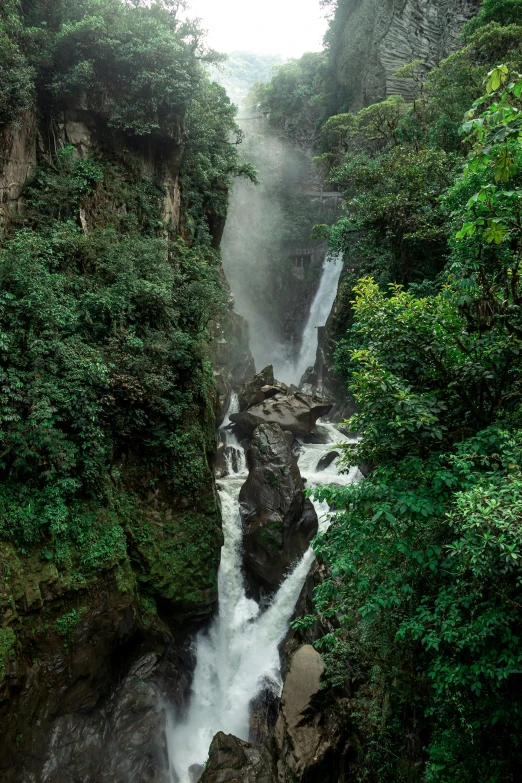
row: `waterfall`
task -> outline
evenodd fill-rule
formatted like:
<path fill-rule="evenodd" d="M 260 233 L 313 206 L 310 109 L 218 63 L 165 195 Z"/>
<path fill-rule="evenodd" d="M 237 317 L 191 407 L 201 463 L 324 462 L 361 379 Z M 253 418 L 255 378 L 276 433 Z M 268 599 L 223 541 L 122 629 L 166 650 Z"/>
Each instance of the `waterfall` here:
<path fill-rule="evenodd" d="M 318 346 L 318 328 L 325 325 L 330 314 L 336 297 L 338 285 L 343 266 L 343 259 L 341 254 L 334 256 L 328 256 L 324 263 L 320 284 L 313 301 L 303 333 L 299 356 L 293 365 L 286 368 L 281 379 L 287 383 L 299 386 L 303 375 L 309 367 L 314 365 Z"/>
<path fill-rule="evenodd" d="M 247 477 L 246 462 L 243 456 L 229 461 L 230 474 L 219 481 L 224 537 L 218 580 L 219 610 L 208 630 L 200 633 L 196 640 L 196 662 L 189 707 L 185 715 L 170 719 L 167 734 L 171 783 L 192 783 L 191 766 L 205 764 L 213 736 L 220 730 L 248 741 L 251 701 L 264 689 L 269 688 L 278 696 L 282 689 L 279 646 L 288 630 L 289 623 L 314 557 L 312 550 L 308 550 L 285 579 L 269 606 L 263 611 L 254 600 L 247 598 L 242 570 L 242 526 L 238 499 L 241 487 Z M 348 440 L 331 425 L 323 425 L 332 442 L 326 445 L 303 445 L 299 462 L 309 486 L 327 481 L 344 484 L 357 479 L 357 468 L 346 475 L 339 475 L 336 461 L 329 466 L 328 474 L 317 472 L 317 464 L 336 442 Z M 221 426 L 228 448 L 242 450 L 234 435 L 226 429 L 230 420 L 229 415 L 237 409 L 237 397 L 232 397 L 229 413 Z M 322 532 L 328 528 L 329 512 L 326 504 L 315 503 Z"/>
<path fill-rule="evenodd" d="M 240 408 L 237 394 L 233 391 L 227 413 L 220 428 L 220 434 L 225 446 L 225 458 L 227 471 L 227 475 L 238 474 L 243 474 L 246 470 L 246 460 L 244 451 L 239 442 L 235 434 L 230 428 L 231 423 L 230 416 L 235 413 L 239 413 Z"/>

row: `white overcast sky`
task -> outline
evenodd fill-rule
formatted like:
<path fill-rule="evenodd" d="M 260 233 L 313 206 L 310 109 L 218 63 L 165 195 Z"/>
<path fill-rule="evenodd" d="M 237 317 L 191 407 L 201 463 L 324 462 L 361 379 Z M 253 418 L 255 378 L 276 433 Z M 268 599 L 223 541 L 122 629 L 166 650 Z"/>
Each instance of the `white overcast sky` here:
<path fill-rule="evenodd" d="M 326 24 L 319 0 L 189 0 L 190 8 L 188 16 L 202 18 L 203 27 L 209 31 L 208 42 L 211 47 L 226 53 L 236 50 L 250 51 L 263 54 L 280 54 L 286 57 L 298 57 L 307 51 L 319 51 L 322 47 L 322 38 L 326 29 Z"/>

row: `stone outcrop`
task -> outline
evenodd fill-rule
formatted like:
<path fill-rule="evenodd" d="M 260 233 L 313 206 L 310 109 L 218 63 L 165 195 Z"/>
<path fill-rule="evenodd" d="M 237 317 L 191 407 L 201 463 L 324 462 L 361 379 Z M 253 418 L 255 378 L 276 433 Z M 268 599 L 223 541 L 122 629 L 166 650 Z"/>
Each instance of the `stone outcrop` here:
<path fill-rule="evenodd" d="M 8 220 L 11 212 L 19 213 L 23 210 L 22 191 L 26 180 L 36 166 L 37 158 L 37 125 L 35 112 L 26 111 L 16 127 L 8 125 L 0 129 L 0 227 L 3 222 Z"/>
<path fill-rule="evenodd" d="M 295 783 L 317 780 L 326 781 L 331 779 L 327 769 L 337 756 L 342 737 L 340 732 L 327 719 L 324 713 L 314 707 L 313 702 L 320 690 L 321 680 L 324 670 L 324 664 L 320 655 L 311 645 L 303 645 L 293 654 L 285 681 L 281 702 L 279 717 L 276 726 L 274 736 L 278 759 L 278 782 L 285 783 L 291 779 Z"/>
<path fill-rule="evenodd" d="M 329 413 L 332 408 L 331 403 L 325 398 L 312 395 L 307 395 L 292 389 L 274 379 L 271 365 L 245 384 L 239 394 L 241 412 L 230 416 L 231 421 L 245 436 L 250 436 L 260 424 L 278 424 L 282 430 L 289 432 L 296 437 L 304 437 L 311 433 L 319 419 Z"/>
<path fill-rule="evenodd" d="M 268 365 L 259 373 L 248 379 L 241 388 L 238 393 L 238 398 L 240 413 L 256 403 L 263 402 L 266 397 L 265 391 L 272 389 L 276 391 L 274 374 L 272 365 Z"/>
<path fill-rule="evenodd" d="M 407 101 L 414 97 L 412 90 L 414 86 L 409 80 L 398 80 L 394 76 L 399 68 L 415 60 L 421 60 L 429 70 L 459 47 L 459 37 L 463 24 L 476 13 L 480 5 L 480 0 L 349 0 L 341 5 L 337 12 L 335 35 L 331 45 L 337 79 L 345 96 L 345 110 L 355 111 L 393 95 L 403 95 Z"/>
<path fill-rule="evenodd" d="M 157 677 L 159 660 L 155 654 L 150 653 L 136 663 L 110 698 L 105 708 L 88 714 L 67 714 L 56 720 L 46 756 L 41 766 L 38 779 L 42 783 L 62 783 L 66 780 L 75 783 L 140 783 L 147 780 L 156 783 L 168 783 L 169 777 L 165 769 L 165 714 L 159 707 L 161 691 Z"/>
<path fill-rule="evenodd" d="M 290 446 L 280 426 L 276 424 L 263 424 L 256 429 L 247 456 L 249 476 L 242 488 L 239 496 L 241 512 L 245 528 L 244 545 L 244 560 L 247 576 L 270 591 L 277 589 L 291 565 L 304 554 L 318 527 L 317 516 L 310 500 L 305 498 L 303 482 Z"/>
<path fill-rule="evenodd" d="M 270 752 L 266 747 L 259 745 L 252 745 L 233 736 L 220 732 L 215 737 L 211 745 L 209 758 L 204 772 L 199 783 L 277 783 L 276 773 Z"/>

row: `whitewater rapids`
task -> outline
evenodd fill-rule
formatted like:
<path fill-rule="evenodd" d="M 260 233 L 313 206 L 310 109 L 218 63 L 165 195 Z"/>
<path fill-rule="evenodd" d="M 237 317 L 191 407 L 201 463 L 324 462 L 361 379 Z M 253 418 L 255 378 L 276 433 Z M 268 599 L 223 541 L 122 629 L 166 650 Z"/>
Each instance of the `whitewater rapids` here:
<path fill-rule="evenodd" d="M 191 783 L 190 767 L 205 764 L 212 738 L 219 730 L 248 741 L 251 702 L 263 689 L 270 689 L 277 697 L 282 692 L 282 682 L 279 646 L 287 632 L 291 617 L 314 558 L 313 550 L 309 549 L 283 582 L 268 608 L 263 611 L 255 601 L 247 597 L 242 569 L 242 526 L 239 507 L 239 492 L 248 475 L 243 450 L 233 434 L 227 428 L 230 413 L 237 411 L 237 398 L 234 398 L 222 428 L 228 453 L 227 463 L 229 474 L 218 482 L 222 511 L 224 541 L 218 578 L 219 610 L 208 629 L 200 633 L 196 640 L 196 663 L 188 711 L 185 715 L 170 719 L 167 735 L 171 783 Z M 318 461 L 337 443 L 348 440 L 332 425 L 322 425 L 322 429 L 331 437 L 331 443 L 326 445 L 302 445 L 299 464 L 303 476 L 310 486 L 327 483 L 347 484 L 357 479 L 358 469 L 352 469 L 349 474 L 339 474 L 335 460 L 325 472 L 316 472 Z M 327 504 L 315 502 L 320 532 L 325 531 L 330 523 Z"/>

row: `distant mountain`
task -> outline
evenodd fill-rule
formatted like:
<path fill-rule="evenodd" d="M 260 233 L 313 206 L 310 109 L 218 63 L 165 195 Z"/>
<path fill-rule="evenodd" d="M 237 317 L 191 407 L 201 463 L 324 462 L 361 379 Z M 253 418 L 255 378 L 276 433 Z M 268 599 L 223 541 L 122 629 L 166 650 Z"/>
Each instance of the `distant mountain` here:
<path fill-rule="evenodd" d="M 225 88 L 231 99 L 236 105 L 240 106 L 252 85 L 258 81 L 266 81 L 271 77 L 274 66 L 283 64 L 287 60 L 280 55 L 264 54 L 241 51 L 236 51 L 229 54 L 228 59 L 223 65 L 211 67 L 211 77 Z"/>

